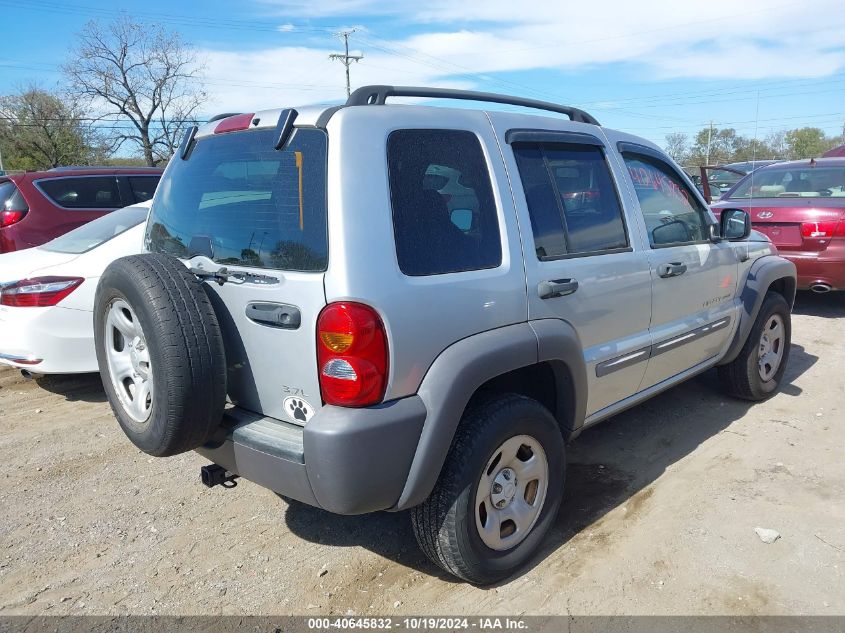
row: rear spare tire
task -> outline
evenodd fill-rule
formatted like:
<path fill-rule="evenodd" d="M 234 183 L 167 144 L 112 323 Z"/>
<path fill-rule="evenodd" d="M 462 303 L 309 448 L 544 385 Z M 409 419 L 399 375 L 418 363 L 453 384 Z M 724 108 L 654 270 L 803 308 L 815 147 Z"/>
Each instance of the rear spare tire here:
<path fill-rule="evenodd" d="M 102 275 L 96 292 L 94 310 L 94 338 L 99 368 L 108 400 L 121 427 L 129 439 L 144 452 L 156 456 L 170 456 L 197 448 L 205 443 L 221 421 L 226 395 L 226 371 L 225 352 L 219 323 L 202 283 L 177 259 L 162 254 L 144 254 L 121 258 L 110 264 Z"/>

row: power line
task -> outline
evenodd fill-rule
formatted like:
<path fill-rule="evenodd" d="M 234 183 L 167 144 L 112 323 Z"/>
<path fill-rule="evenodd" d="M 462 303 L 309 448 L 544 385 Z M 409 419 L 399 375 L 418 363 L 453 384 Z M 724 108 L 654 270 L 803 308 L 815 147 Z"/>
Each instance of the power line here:
<path fill-rule="evenodd" d="M 349 97 L 351 93 L 350 78 L 350 66 L 353 61 L 357 63 L 364 57 L 363 54 L 354 55 L 350 55 L 349 50 L 349 44 L 348 40 L 350 35 L 354 33 L 356 29 L 341 31 L 339 34 L 344 40 L 344 53 L 334 53 L 329 55 L 329 59 L 334 60 L 339 60 L 345 66 L 346 88 L 347 97 Z"/>

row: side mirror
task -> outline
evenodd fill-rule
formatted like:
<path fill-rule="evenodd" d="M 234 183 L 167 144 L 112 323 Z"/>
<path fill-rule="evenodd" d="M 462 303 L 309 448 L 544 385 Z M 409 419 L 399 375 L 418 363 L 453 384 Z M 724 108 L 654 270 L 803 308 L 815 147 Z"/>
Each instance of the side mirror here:
<path fill-rule="evenodd" d="M 731 241 L 739 241 L 747 239 L 750 235 L 751 229 L 751 222 L 750 215 L 745 211 L 741 209 L 725 209 L 721 212 L 720 225 L 720 234 L 723 239 Z"/>
<path fill-rule="evenodd" d="M 465 232 L 470 230 L 472 228 L 473 216 L 472 210 L 468 209 L 454 209 L 450 215 L 451 222 L 459 229 Z"/>

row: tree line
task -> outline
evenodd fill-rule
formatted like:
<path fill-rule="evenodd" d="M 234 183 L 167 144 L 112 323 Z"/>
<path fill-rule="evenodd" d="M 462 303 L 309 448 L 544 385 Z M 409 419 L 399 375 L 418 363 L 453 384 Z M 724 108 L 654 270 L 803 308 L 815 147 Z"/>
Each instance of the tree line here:
<path fill-rule="evenodd" d="M 665 150 L 678 163 L 685 166 L 714 165 L 755 160 L 776 159 L 780 160 L 814 158 L 845 142 L 845 126 L 841 136 L 827 136 L 822 129 L 814 127 L 805 127 L 771 133 L 762 139 L 751 138 L 738 134 L 734 128 L 703 127 L 692 139 L 687 134 L 673 133 L 665 136 Z"/>
<path fill-rule="evenodd" d="M 186 128 L 194 124 L 199 110 L 207 98 L 200 80 L 200 67 L 194 55 L 177 32 L 168 31 L 159 25 L 143 25 L 124 15 L 109 23 L 87 22 L 61 68 L 61 80 L 53 89 L 46 89 L 36 84 L 25 85 L 15 94 L 0 96 L 0 155 L 5 170 L 36 170 L 66 165 L 119 164 L 133 163 L 155 166 L 165 163 L 175 151 Z M 120 149 L 128 150 L 136 159 L 114 158 Z"/>

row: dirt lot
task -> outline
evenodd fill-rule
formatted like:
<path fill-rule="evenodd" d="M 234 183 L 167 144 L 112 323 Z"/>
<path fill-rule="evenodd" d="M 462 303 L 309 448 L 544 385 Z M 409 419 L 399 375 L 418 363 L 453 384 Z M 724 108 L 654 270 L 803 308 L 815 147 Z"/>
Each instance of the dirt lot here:
<path fill-rule="evenodd" d="M 164 460 L 146 457 L 125 439 L 111 415 L 97 376 L 67 377 L 26 381 L 10 369 L 0 369 L 0 505 L 0 614 L 241 614 L 411 613 L 430 614 L 845 614 L 845 344 L 845 296 L 800 296 L 796 310 L 788 385 L 772 400 L 753 407 L 721 397 L 713 371 L 585 433 L 569 448 L 567 499 L 544 551 L 526 571 L 496 588 L 478 589 L 445 578 L 418 553 L 406 515 L 383 514 L 343 518 L 300 506 L 289 507 L 270 492 L 244 481 L 233 490 L 202 488 L 197 473 L 204 460 L 193 453 Z M 774 528 L 782 537 L 765 545 L 753 528 Z"/>

